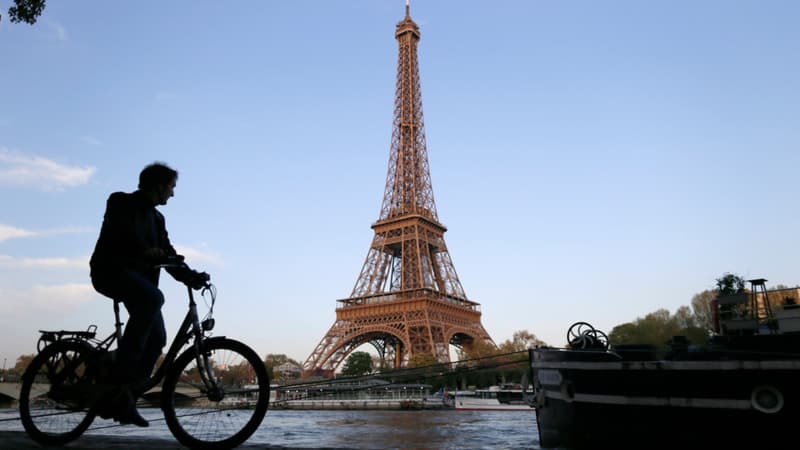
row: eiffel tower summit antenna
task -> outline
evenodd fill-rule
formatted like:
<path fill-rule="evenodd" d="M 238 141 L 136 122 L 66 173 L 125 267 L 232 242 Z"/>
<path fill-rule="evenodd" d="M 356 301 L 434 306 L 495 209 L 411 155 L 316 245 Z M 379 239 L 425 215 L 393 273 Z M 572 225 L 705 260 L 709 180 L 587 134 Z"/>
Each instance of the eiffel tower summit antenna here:
<path fill-rule="evenodd" d="M 378 220 L 371 226 L 375 234 L 359 276 L 349 297 L 337 300 L 336 321 L 303 364 L 304 375 L 332 375 L 347 355 L 363 344 L 372 344 L 377 351 L 385 367 L 400 368 L 416 355 L 428 355 L 440 362 L 450 362 L 450 345 L 468 349 L 477 342 L 494 343 L 480 322 L 480 304 L 468 299 L 457 275 L 443 237 L 447 229 L 439 221 L 434 200 L 426 146 L 417 51 L 420 34 L 419 28 L 410 15 L 409 0 L 406 0 L 405 18 L 396 25 L 395 37 L 398 42 L 398 61 L 391 144 L 385 189 Z"/>

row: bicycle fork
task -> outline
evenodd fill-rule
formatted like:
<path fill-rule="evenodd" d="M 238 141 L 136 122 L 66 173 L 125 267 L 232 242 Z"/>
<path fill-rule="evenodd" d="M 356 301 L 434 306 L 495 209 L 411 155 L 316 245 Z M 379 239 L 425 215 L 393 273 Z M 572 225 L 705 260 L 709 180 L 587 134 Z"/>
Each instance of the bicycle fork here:
<path fill-rule="evenodd" d="M 203 348 L 204 336 L 204 330 L 199 321 L 196 309 L 197 309 L 192 297 L 190 304 L 191 314 L 193 318 L 194 340 L 193 344 L 198 372 L 203 383 L 207 389 L 206 393 L 209 400 L 216 402 L 221 401 L 225 395 L 224 391 L 220 385 L 218 385 L 211 366 L 208 352 Z"/>

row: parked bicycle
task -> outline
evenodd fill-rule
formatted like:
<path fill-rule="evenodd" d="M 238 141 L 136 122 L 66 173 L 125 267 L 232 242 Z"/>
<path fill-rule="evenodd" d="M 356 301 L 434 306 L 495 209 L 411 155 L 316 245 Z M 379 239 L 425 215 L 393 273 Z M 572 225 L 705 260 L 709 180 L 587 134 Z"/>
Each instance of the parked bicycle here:
<path fill-rule="evenodd" d="M 251 348 L 241 342 L 224 337 L 209 337 L 214 327 L 213 311 L 217 289 L 208 281 L 200 292 L 210 302 L 208 314 L 201 321 L 192 289 L 188 288 L 188 311 L 166 355 L 156 371 L 134 395 L 141 396 L 161 384 L 161 392 L 157 399 L 169 429 L 179 442 L 190 448 L 215 449 L 235 447 L 247 440 L 260 425 L 268 409 L 270 383 L 265 365 Z M 103 341 L 96 337 L 97 326 L 92 325 L 85 331 L 42 331 L 38 343 L 38 352 L 23 375 L 19 404 L 20 414 L 25 430 L 35 441 L 47 445 L 62 445 L 76 439 L 89 428 L 109 394 L 108 379 L 113 353 L 112 346 L 123 335 L 118 302 L 114 300 L 115 331 Z M 184 263 L 168 263 L 158 267 L 181 267 Z"/>

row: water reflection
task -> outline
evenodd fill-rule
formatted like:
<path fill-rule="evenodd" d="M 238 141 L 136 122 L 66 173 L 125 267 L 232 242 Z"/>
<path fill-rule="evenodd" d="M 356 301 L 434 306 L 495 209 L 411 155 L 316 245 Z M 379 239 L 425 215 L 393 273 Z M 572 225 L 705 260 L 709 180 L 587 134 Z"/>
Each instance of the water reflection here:
<path fill-rule="evenodd" d="M 250 442 L 261 442 L 275 445 L 367 449 L 436 449 L 440 448 L 481 449 L 513 448 L 518 449 L 539 449 L 534 412 L 530 411 L 479 412 L 475 411 L 274 411 L 269 413 L 265 422 L 269 429 L 261 428 Z"/>

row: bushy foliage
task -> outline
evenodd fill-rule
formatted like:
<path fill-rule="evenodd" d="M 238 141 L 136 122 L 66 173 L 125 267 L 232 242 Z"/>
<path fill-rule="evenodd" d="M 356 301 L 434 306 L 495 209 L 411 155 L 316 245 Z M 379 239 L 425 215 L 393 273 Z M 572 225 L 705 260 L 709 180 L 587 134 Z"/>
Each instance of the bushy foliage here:
<path fill-rule="evenodd" d="M 692 344 L 704 344 L 710 335 L 706 327 L 698 323 L 697 319 L 691 312 L 688 306 L 680 306 L 673 316 L 667 309 L 660 309 L 637 319 L 632 322 L 622 324 L 613 328 L 609 335 L 609 339 L 612 344 L 648 344 L 663 348 L 675 336 L 681 335 L 687 337 Z"/>
<path fill-rule="evenodd" d="M 26 22 L 27 23 L 33 25 L 42 13 L 45 7 L 46 0 L 14 0 L 15 6 L 10 7 L 8 11 L 9 16 L 12 23 Z"/>
<path fill-rule="evenodd" d="M 664 346 L 674 336 L 681 335 L 687 337 L 692 344 L 701 345 L 705 343 L 713 331 L 713 316 L 712 301 L 722 295 L 730 295 L 745 292 L 745 280 L 740 276 L 730 273 L 724 273 L 721 277 L 716 279 L 716 289 L 704 291 L 694 295 L 691 301 L 691 309 L 687 306 L 681 306 L 672 316 L 667 309 L 660 309 L 643 317 L 638 318 L 632 322 L 622 324 L 613 328 L 609 335 L 609 339 L 612 344 L 648 344 L 658 346 Z"/>
<path fill-rule="evenodd" d="M 345 361 L 342 371 L 342 375 L 351 376 L 358 376 L 372 373 L 373 369 L 373 363 L 371 355 L 366 352 L 357 351 L 349 355 Z"/>
<path fill-rule="evenodd" d="M 744 292 L 745 284 L 745 280 L 741 277 L 737 275 L 729 273 L 725 273 L 722 277 L 716 279 L 718 294 L 721 295 L 730 295 Z"/>

